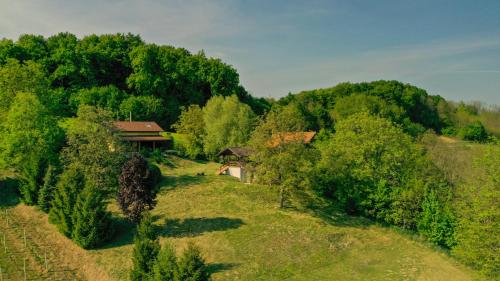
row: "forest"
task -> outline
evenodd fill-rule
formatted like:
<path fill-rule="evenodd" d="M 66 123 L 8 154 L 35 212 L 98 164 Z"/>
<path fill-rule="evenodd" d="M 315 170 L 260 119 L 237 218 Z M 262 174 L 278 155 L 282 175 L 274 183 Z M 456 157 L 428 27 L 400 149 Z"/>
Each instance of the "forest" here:
<path fill-rule="evenodd" d="M 415 86 L 398 81 L 348 82 L 329 88 L 306 91 L 274 99 L 253 97 L 240 83 L 237 69 L 219 59 L 208 57 L 202 52 L 194 54 L 182 48 L 146 43 L 139 36 L 131 34 L 90 35 L 80 39 L 69 33 L 62 33 L 46 38 L 39 35 L 21 35 L 17 41 L 5 39 L 0 40 L 0 170 L 13 172 L 18 183 L 18 192 L 24 204 L 36 206 L 48 215 L 49 220 L 63 234 L 85 249 L 98 249 L 118 234 L 107 205 L 116 201 L 124 216 L 137 228 L 130 280 L 210 280 L 199 247 L 191 244 L 179 258 L 170 244 L 160 247 L 150 213 L 156 206 L 162 174 L 158 166 L 170 164 L 162 151 L 143 151 L 139 154 L 130 154 L 128 145 L 120 140 L 112 123 L 117 120 L 155 121 L 168 131 L 172 141 L 171 151 L 183 158 L 205 161 L 218 161 L 217 154 L 226 147 L 249 147 L 253 152 L 250 157 L 252 170 L 259 188 L 276 187 L 279 209 L 295 208 L 297 195 L 325 201 L 334 209 L 354 217 L 364 217 L 388 227 L 394 227 L 422 237 L 465 264 L 491 278 L 500 277 L 500 208 L 499 202 L 500 162 L 500 106 L 450 101 Z M 465 160 L 473 176 L 467 177 L 451 169 L 451 154 L 438 145 L 443 138 L 480 145 L 484 151 L 479 158 Z M 316 131 L 318 135 L 312 144 L 281 139 L 271 147 L 268 141 L 284 133 Z M 314 203 L 307 206 L 314 212 Z"/>

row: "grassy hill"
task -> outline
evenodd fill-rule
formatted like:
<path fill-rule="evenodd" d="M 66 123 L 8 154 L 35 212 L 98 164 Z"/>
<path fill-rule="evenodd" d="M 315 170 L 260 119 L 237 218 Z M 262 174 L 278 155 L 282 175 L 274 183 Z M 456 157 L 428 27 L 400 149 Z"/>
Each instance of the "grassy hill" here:
<path fill-rule="evenodd" d="M 169 241 L 180 251 L 185 247 L 188 241 L 194 241 L 201 247 L 212 272 L 214 280 L 450 280 L 478 280 L 476 273 L 457 263 L 444 253 L 429 246 L 415 238 L 392 229 L 380 226 L 362 218 L 349 217 L 339 214 L 329 216 L 321 212 L 312 213 L 304 209 L 279 210 L 276 192 L 265 186 L 243 184 L 230 177 L 213 175 L 218 164 L 174 159 L 175 167 L 161 167 L 165 176 L 153 215 L 163 243 Z M 119 235 L 113 241 L 98 250 L 84 251 L 58 233 L 47 221 L 46 215 L 33 208 L 18 204 L 9 211 L 19 221 L 29 222 L 26 226 L 29 233 L 42 233 L 40 240 L 51 245 L 51 250 L 59 254 L 61 261 L 78 270 L 81 279 L 98 280 L 127 280 L 133 244 L 133 226 L 121 219 L 117 219 Z M 109 207 L 117 213 L 116 204 Z M 203 172 L 206 176 L 196 176 Z"/>

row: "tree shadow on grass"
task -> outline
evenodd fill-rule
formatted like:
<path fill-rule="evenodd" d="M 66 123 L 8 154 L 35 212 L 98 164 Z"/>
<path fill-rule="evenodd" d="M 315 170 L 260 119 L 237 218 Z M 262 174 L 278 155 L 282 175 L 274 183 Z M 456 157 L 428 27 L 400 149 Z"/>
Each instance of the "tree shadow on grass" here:
<path fill-rule="evenodd" d="M 14 179 L 10 178 L 3 178 L 5 179 L 0 179 L 0 208 L 12 207 L 20 203 L 20 194 L 19 196 L 17 185 L 18 187 L 18 181 Z"/>
<path fill-rule="evenodd" d="M 207 265 L 207 270 L 209 274 L 212 274 L 224 271 L 233 269 L 234 267 L 238 266 L 238 264 L 232 263 L 211 263 Z"/>
<path fill-rule="evenodd" d="M 342 210 L 331 201 L 313 193 L 302 192 L 295 197 L 295 200 L 298 201 L 298 209 L 310 214 L 315 217 L 320 218 L 325 223 L 340 227 L 347 227 L 366 228 L 376 223 L 374 221 L 364 217 L 346 214 L 344 210 Z"/>
<path fill-rule="evenodd" d="M 160 235 L 168 237 L 191 237 L 201 235 L 207 232 L 222 231 L 230 229 L 235 229 L 241 227 L 245 223 L 240 219 L 222 217 L 208 218 L 202 217 L 200 218 L 174 219 L 165 219 L 164 225 L 159 230 Z"/>
<path fill-rule="evenodd" d="M 174 189 L 180 187 L 193 185 L 201 183 L 205 181 L 205 176 L 197 175 L 183 175 L 179 176 L 164 176 L 160 182 L 161 190 L 169 190 Z"/>
<path fill-rule="evenodd" d="M 105 243 L 98 248 L 100 249 L 108 249 L 128 245 L 133 243 L 135 233 L 136 225 L 123 217 L 112 216 L 113 225 L 114 227 L 115 233 L 111 239 L 111 240 Z"/>

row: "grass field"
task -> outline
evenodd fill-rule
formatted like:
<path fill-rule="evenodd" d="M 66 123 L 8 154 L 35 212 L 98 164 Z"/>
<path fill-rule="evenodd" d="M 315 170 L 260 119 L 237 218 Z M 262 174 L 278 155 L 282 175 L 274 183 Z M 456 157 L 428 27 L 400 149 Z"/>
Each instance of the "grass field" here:
<path fill-rule="evenodd" d="M 329 211 L 310 212 L 305 208 L 279 210 L 277 193 L 268 187 L 243 184 L 230 177 L 213 175 L 218 164 L 175 159 L 176 167 L 162 167 L 164 178 L 157 206 L 152 212 L 162 243 L 173 243 L 179 253 L 192 240 L 201 247 L 215 280 L 480 280 L 476 273 L 457 263 L 443 252 L 423 243 L 419 239 L 386 227 L 379 226 L 365 219 L 350 217 Z M 12 213 L 22 220 L 31 222 L 31 228 L 35 231 L 52 233 L 45 238 L 64 257 L 64 261 L 79 269 L 82 276 L 90 280 L 127 280 L 133 244 L 133 226 L 122 219 L 117 219 L 119 234 L 114 240 L 98 250 L 86 251 L 80 249 L 56 232 L 54 227 L 47 223 L 46 215 L 33 208 L 19 204 L 12 208 Z M 116 206 L 112 203 L 110 207 L 118 215 Z M 206 176 L 196 176 L 203 172 Z"/>

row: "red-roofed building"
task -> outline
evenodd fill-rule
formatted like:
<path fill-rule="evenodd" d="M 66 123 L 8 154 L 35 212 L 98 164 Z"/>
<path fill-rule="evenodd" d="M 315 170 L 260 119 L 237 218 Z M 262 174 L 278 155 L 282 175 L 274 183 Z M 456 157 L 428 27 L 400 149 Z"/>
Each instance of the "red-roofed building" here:
<path fill-rule="evenodd" d="M 146 147 L 154 149 L 165 145 L 168 140 L 160 134 L 165 131 L 155 122 L 149 121 L 116 121 L 114 126 L 118 129 L 120 137 L 125 141 L 131 142 L 133 146 L 139 150 L 142 148 Z"/>

